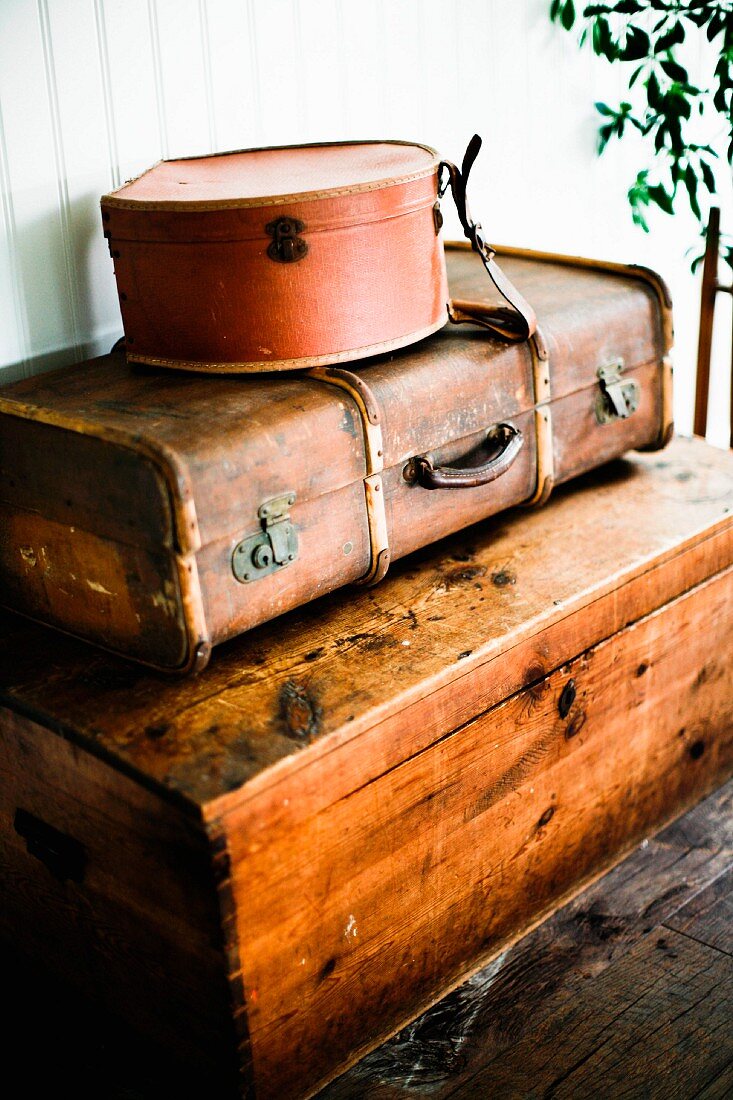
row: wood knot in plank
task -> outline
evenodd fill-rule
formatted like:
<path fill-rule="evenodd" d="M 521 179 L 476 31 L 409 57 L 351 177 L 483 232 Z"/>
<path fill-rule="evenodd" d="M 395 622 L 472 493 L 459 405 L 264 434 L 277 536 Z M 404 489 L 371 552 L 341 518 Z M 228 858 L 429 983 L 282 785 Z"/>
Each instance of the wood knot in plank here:
<path fill-rule="evenodd" d="M 321 709 L 307 688 L 290 679 L 282 687 L 279 698 L 280 708 L 280 717 L 284 723 L 287 735 L 298 741 L 310 743 L 319 732 L 321 723 Z"/>
<path fill-rule="evenodd" d="M 543 698 L 543 697 L 550 688 L 550 684 L 547 678 L 546 670 L 542 662 L 538 658 L 529 664 L 526 669 L 523 676 L 522 686 L 527 692 L 529 707 L 530 711 L 534 704 Z"/>
<path fill-rule="evenodd" d="M 444 581 L 447 588 L 453 588 L 476 580 L 486 574 L 486 568 L 478 565 L 466 565 L 448 570 L 444 577 Z"/>
<path fill-rule="evenodd" d="M 564 736 L 566 740 L 570 740 L 578 734 L 586 722 L 586 714 L 584 710 L 578 709 L 573 715 L 567 725 Z"/>
<path fill-rule="evenodd" d="M 558 711 L 561 719 L 566 719 L 576 698 L 577 691 L 576 687 L 575 680 L 571 678 L 566 683 L 560 695 L 558 703 Z"/>

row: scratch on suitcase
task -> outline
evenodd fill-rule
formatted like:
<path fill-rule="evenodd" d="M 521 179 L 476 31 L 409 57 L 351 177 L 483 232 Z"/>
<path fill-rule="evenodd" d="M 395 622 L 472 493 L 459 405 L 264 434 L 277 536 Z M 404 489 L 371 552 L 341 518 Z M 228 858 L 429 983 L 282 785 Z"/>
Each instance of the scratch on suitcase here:
<path fill-rule="evenodd" d="M 86 583 L 89 588 L 94 591 L 103 594 L 114 597 L 118 594 L 108 589 L 105 586 L 98 582 L 86 579 Z"/>
<path fill-rule="evenodd" d="M 154 592 L 150 599 L 154 607 L 162 609 L 170 618 L 175 618 L 178 611 L 178 606 L 174 587 L 170 581 L 165 581 L 163 591 Z M 93 582 L 87 582 L 91 587 Z M 108 593 L 110 596 L 114 593 Z"/>

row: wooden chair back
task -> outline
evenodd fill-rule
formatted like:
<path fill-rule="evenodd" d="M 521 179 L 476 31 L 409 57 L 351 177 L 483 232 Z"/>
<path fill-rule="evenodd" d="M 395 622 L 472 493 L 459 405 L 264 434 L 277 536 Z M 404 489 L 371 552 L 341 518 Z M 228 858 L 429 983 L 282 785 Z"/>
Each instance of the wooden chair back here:
<path fill-rule="evenodd" d="M 720 212 L 718 208 L 711 209 L 707 232 L 703 269 L 697 363 L 694 420 L 694 434 L 703 437 L 707 432 L 711 356 L 714 313 L 717 296 L 721 293 L 733 294 L 733 286 L 719 282 L 718 276 L 720 233 Z M 730 445 L 733 449 L 733 337 L 732 333 L 731 356 L 731 385 L 729 421 Z"/>

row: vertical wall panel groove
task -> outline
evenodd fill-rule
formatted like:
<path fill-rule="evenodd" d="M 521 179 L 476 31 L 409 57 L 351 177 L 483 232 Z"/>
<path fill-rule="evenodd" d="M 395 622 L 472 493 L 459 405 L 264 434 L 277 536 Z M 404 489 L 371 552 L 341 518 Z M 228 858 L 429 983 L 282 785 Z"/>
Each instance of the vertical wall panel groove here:
<path fill-rule="evenodd" d="M 260 96 L 259 54 L 256 33 L 256 22 L 254 12 L 254 6 L 255 0 L 246 0 L 249 57 L 251 69 L 251 84 L 253 92 L 253 112 L 255 120 L 256 144 L 262 144 L 264 140 L 262 124 L 262 116 Z"/>
<path fill-rule="evenodd" d="M 341 3 L 337 1 L 336 8 L 336 38 L 338 49 L 338 63 L 340 94 L 339 96 L 341 129 L 344 134 L 348 132 L 350 113 L 350 97 L 347 76 L 347 61 L 352 46 L 346 40 L 344 28 L 343 7 Z"/>
<path fill-rule="evenodd" d="M 160 40 L 156 0 L 148 0 L 148 14 L 150 41 L 153 59 L 153 66 L 155 86 L 155 96 L 161 156 L 164 159 L 168 157 L 168 139 L 162 67 Z"/>
<path fill-rule="evenodd" d="M 209 29 L 207 0 L 199 0 L 198 7 L 204 77 L 204 89 L 209 137 L 209 151 L 212 152 L 218 149 L 217 138 L 212 76 L 212 64 Z"/>
<path fill-rule="evenodd" d="M 79 330 L 79 313 L 76 288 L 79 278 L 72 246 L 70 222 L 70 205 L 59 106 L 53 47 L 48 9 L 48 0 L 39 0 L 37 5 L 44 60 L 44 67 L 53 141 L 57 180 L 58 210 L 61 229 L 67 285 L 65 289 L 68 303 L 74 355 L 78 359 L 83 358 Z"/>
<path fill-rule="evenodd" d="M 426 68 L 425 63 L 425 41 L 424 8 L 423 3 L 418 3 L 416 13 L 416 21 L 415 32 L 417 44 L 417 62 L 415 76 L 417 87 L 421 86 Z M 426 99 L 424 95 L 418 95 L 419 111 L 419 127 L 420 139 L 425 141 L 429 133 L 429 124 L 426 114 Z"/>
<path fill-rule="evenodd" d="M 8 257 L 8 264 L 12 287 L 13 309 L 15 315 L 17 342 L 20 353 L 20 373 L 24 376 L 28 376 L 29 339 L 27 319 L 21 292 L 22 281 L 17 258 L 16 227 L 12 190 L 9 173 L 9 165 L 2 110 L 2 104 L 0 100 L 0 199 L 2 207 L 3 224 L 7 243 Z"/>
<path fill-rule="evenodd" d="M 111 83 L 108 43 L 104 6 L 104 0 L 94 0 L 95 29 L 96 33 L 101 84 L 107 135 L 107 142 L 111 185 L 113 189 L 119 187 L 121 183 L 119 156 Z"/>
<path fill-rule="evenodd" d="M 304 58 L 303 43 L 303 37 L 300 14 L 300 6 L 298 0 L 291 0 L 291 16 L 293 25 L 294 47 L 294 57 L 299 58 Z M 296 101 L 292 106 L 292 110 L 296 115 L 300 131 L 305 134 L 310 134 L 310 120 L 309 116 L 307 99 L 304 88 L 296 97 Z M 301 83 L 303 79 L 303 72 L 302 67 L 298 66 Z"/>

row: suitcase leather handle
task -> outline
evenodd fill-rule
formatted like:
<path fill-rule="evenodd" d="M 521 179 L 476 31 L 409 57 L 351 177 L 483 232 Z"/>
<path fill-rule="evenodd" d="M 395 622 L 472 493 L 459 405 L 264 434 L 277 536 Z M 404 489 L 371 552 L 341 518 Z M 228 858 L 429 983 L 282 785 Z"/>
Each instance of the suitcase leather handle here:
<path fill-rule="evenodd" d="M 511 424 L 501 423 L 490 429 L 485 439 L 479 446 L 457 461 L 456 465 L 436 466 L 433 455 L 429 452 L 412 459 L 405 469 L 405 479 L 419 483 L 425 489 L 440 489 L 473 488 L 491 483 L 510 468 L 519 454 L 524 442 L 522 433 Z"/>
<path fill-rule="evenodd" d="M 466 193 L 469 174 L 483 142 L 479 135 L 474 135 L 468 146 L 460 169 L 451 161 L 442 161 L 439 168 L 439 198 L 450 187 L 465 236 L 479 255 L 490 278 L 499 292 L 511 308 L 488 309 L 479 307 L 474 313 L 470 303 L 449 303 L 449 319 L 455 323 L 470 322 L 480 324 L 509 341 L 518 342 L 527 340 L 535 333 L 537 325 L 536 316 L 533 309 L 503 272 L 494 259 L 495 250 L 485 241 L 481 225 L 472 218 Z M 448 174 L 445 183 L 441 181 L 444 168 Z"/>

